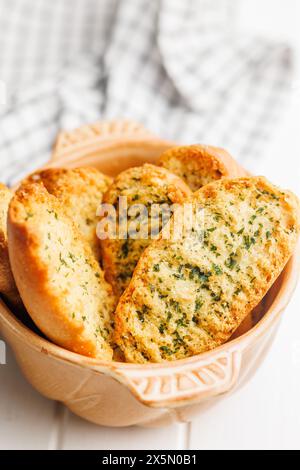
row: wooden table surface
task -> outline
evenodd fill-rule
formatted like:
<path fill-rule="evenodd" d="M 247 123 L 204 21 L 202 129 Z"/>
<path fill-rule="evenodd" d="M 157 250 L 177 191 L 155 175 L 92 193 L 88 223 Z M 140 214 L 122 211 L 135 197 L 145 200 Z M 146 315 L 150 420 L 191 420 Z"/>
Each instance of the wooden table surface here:
<path fill-rule="evenodd" d="M 97 427 L 74 416 L 61 405 L 47 400 L 34 391 L 22 376 L 9 349 L 7 347 L 7 364 L 0 366 L 0 449 L 195 449 L 300 448 L 300 287 L 294 297 L 285 313 L 278 335 L 266 360 L 249 384 L 232 396 L 223 399 L 213 408 L 194 420 L 192 424 L 173 426 L 156 430 L 138 428 L 114 429 Z M 257 174 L 265 174 L 273 181 L 300 193 L 300 73 L 295 83 L 291 105 L 284 113 L 280 127 L 266 151 L 265 158 L 250 169 Z M 240 0 L 241 6 L 238 22 L 240 28 L 263 33 L 278 39 L 288 39 L 294 46 L 299 58 L 300 38 L 298 24 L 300 16 L 300 2 L 296 0 Z"/>

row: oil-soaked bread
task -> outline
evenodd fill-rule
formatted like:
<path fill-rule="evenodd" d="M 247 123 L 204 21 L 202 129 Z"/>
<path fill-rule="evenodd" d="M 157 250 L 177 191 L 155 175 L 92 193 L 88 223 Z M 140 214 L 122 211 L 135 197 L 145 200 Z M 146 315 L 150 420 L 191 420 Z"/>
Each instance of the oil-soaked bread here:
<path fill-rule="evenodd" d="M 102 255 L 106 278 L 112 285 L 116 295 L 120 296 L 127 286 L 130 280 L 135 267 L 142 253 L 151 241 L 151 230 L 150 217 L 152 224 L 152 237 L 159 233 L 163 223 L 162 217 L 157 217 L 154 210 L 155 206 L 164 209 L 165 205 L 171 206 L 176 203 L 180 204 L 192 193 L 182 180 L 165 169 L 149 164 L 144 164 L 143 166 L 131 168 L 119 174 L 103 198 L 103 203 L 112 205 L 117 209 L 116 234 L 106 239 L 101 241 Z M 125 198 L 128 209 L 129 218 L 120 216 L 120 197 Z M 135 239 L 130 227 L 136 227 L 138 217 L 139 237 Z M 128 238 L 123 238 L 119 235 L 127 232 L 125 224 L 128 224 Z M 146 213 L 142 212 L 146 207 Z M 153 211 L 151 218 L 151 207 Z"/>
<path fill-rule="evenodd" d="M 178 237 L 178 228 L 175 215 L 162 231 L 158 240 L 153 241 L 143 254 L 135 270 L 132 280 L 121 298 L 115 314 L 115 340 L 123 351 L 128 362 L 140 363 L 170 361 L 187 357 L 210 350 L 226 342 L 251 311 L 257 305 L 280 274 L 294 250 L 299 232 L 299 200 L 290 192 L 282 191 L 260 176 L 233 179 L 224 179 L 205 186 L 190 197 L 194 218 L 184 228 L 182 237 Z M 184 211 L 181 205 L 177 215 Z"/>
<path fill-rule="evenodd" d="M 233 158 L 229 153 L 222 149 L 206 145 L 190 145 L 171 148 L 162 154 L 159 160 L 159 164 L 173 173 L 177 175 L 184 181 L 185 181 L 192 191 L 196 191 L 205 185 L 225 177 L 230 177 L 232 178 L 246 175 L 245 171 Z"/>
<path fill-rule="evenodd" d="M 109 343 L 111 331 L 111 318 L 115 305 L 111 287 L 104 279 L 104 275 L 89 245 L 79 232 L 77 227 L 65 214 L 60 201 L 48 192 L 41 183 L 28 183 L 21 187 L 14 196 L 10 204 L 8 222 L 8 241 L 12 270 L 23 301 L 32 319 L 44 334 L 57 344 L 77 353 L 111 361 L 113 352 Z"/>

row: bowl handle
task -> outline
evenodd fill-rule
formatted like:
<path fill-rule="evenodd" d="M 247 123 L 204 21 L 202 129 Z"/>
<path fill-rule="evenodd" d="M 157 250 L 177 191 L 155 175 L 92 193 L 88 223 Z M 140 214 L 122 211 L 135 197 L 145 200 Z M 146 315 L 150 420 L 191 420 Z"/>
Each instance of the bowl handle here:
<path fill-rule="evenodd" d="M 239 375 L 241 362 L 241 353 L 238 349 L 234 351 L 227 351 L 217 354 L 207 359 L 192 358 L 186 363 L 178 365 L 171 363 L 169 367 L 160 367 L 157 365 L 145 367 L 143 371 L 139 368 L 134 367 L 130 368 L 120 368 L 116 370 L 117 379 L 123 382 L 132 392 L 140 402 L 148 406 L 155 407 L 174 407 L 195 402 L 215 396 L 226 392 L 233 388 L 237 381 Z"/>

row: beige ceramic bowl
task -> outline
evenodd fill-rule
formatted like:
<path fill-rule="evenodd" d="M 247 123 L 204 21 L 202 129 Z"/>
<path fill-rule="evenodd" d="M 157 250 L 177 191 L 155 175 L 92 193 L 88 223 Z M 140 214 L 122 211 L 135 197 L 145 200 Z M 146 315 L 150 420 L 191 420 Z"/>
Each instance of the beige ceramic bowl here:
<path fill-rule="evenodd" d="M 20 322 L 4 304 L 0 304 L 0 320 L 1 332 L 14 351 L 17 361 L 28 380 L 37 390 L 48 398 L 62 402 L 77 415 L 100 425 L 113 426 L 141 425 L 157 426 L 175 422 L 187 422 L 206 408 L 212 405 L 223 395 L 243 386 L 256 370 L 263 359 L 273 340 L 281 316 L 291 297 L 297 281 L 300 253 L 299 249 L 254 314 L 247 319 L 231 341 L 210 352 L 172 363 L 151 365 L 135 365 L 119 363 L 109 363 L 87 358 L 60 348 L 37 334 Z M 97 124 L 81 128 L 75 132 L 64 133 L 59 137 L 50 166 L 94 166 L 107 173 L 113 175 L 126 168 L 146 161 L 153 162 L 161 152 L 175 144 L 157 139 L 140 126 L 130 123 L 115 122 L 108 124 Z"/>

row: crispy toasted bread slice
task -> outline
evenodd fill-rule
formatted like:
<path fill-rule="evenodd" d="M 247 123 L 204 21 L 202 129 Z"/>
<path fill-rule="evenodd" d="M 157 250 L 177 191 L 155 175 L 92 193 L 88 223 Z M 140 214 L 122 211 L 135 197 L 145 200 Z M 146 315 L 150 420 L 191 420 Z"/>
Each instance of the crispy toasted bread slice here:
<path fill-rule="evenodd" d="M 48 193 L 41 183 L 25 184 L 17 191 L 10 204 L 8 222 L 9 251 L 13 273 L 24 303 L 32 319 L 44 334 L 57 344 L 77 353 L 110 361 L 112 357 L 112 349 L 109 343 L 111 331 L 111 316 L 115 305 L 111 287 L 104 279 L 104 275 L 88 243 L 83 239 L 76 226 L 65 214 L 58 199 Z"/>
<path fill-rule="evenodd" d="M 219 148 L 206 145 L 192 145 L 190 146 L 183 146 L 171 148 L 162 154 L 159 160 L 159 164 L 173 173 L 179 176 L 190 188 L 193 192 L 199 189 L 205 185 L 225 177 L 233 177 L 246 176 L 246 172 L 233 158 L 227 151 Z"/>
<path fill-rule="evenodd" d="M 27 179 L 27 182 L 42 182 L 50 194 L 56 196 L 59 200 L 67 216 L 71 218 L 78 227 L 80 232 L 89 243 L 98 260 L 100 257 L 100 245 L 96 233 L 97 220 L 96 216 L 96 212 L 102 200 L 103 195 L 107 190 L 112 181 L 112 179 L 93 168 L 80 168 L 74 169 L 52 168 L 36 172 Z"/>
<path fill-rule="evenodd" d="M 233 179 L 225 179 L 205 186 L 190 198 L 194 217 L 191 224 L 185 224 L 182 236 L 178 238 L 178 228 L 175 215 L 154 242 L 145 250 L 136 268 L 130 284 L 121 298 L 115 314 L 116 341 L 124 353 L 127 361 L 139 363 L 170 361 L 187 357 L 210 350 L 227 341 L 245 318 L 260 301 L 282 271 L 294 250 L 299 232 L 299 200 L 291 193 L 282 191 L 260 176 Z M 166 239 L 167 229 L 171 232 L 171 237 Z M 182 206 L 177 210 L 182 213 Z"/>
<path fill-rule="evenodd" d="M 14 279 L 11 269 L 9 258 L 8 250 L 7 231 L 7 216 L 9 204 L 12 197 L 12 192 L 4 185 L 0 183 L 0 292 L 8 302 L 14 307 L 20 307 L 22 304 Z"/>
<path fill-rule="evenodd" d="M 117 210 L 117 229 L 113 236 L 101 241 L 102 255 L 106 278 L 112 285 L 116 295 L 120 296 L 127 286 L 131 278 L 134 269 L 143 251 L 151 243 L 151 237 L 159 234 L 163 222 L 162 217 L 156 217 L 155 210 L 163 209 L 177 203 L 181 203 L 192 193 L 182 180 L 165 169 L 149 164 L 145 164 L 140 167 L 131 168 L 119 174 L 103 198 L 103 203 L 113 205 Z M 124 198 L 128 207 L 129 218 L 120 214 L 120 197 Z M 136 239 L 132 231 L 137 225 L 140 230 L 140 236 Z M 129 238 L 121 238 L 119 233 L 127 233 Z M 150 224 L 151 207 L 153 211 L 151 218 L 152 224 Z M 128 231 L 125 228 L 128 222 Z"/>

